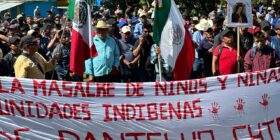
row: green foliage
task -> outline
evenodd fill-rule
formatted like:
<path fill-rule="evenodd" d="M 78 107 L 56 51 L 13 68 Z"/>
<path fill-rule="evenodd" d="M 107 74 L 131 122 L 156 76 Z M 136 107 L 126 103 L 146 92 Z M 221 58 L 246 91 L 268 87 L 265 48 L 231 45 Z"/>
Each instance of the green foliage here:
<path fill-rule="evenodd" d="M 177 3 L 176 4 L 180 6 L 180 10 L 183 11 L 187 10 L 190 15 L 194 15 L 196 16 L 201 13 L 208 13 L 215 9 L 216 9 L 217 5 L 225 5 L 227 0 L 173 0 Z M 114 10 L 118 4 L 122 7 L 121 8 L 125 10 L 127 4 L 131 4 L 137 7 L 141 7 L 144 5 L 149 5 L 155 0 L 113 0 L 113 1 L 110 5 Z M 257 3 L 258 0 L 252 0 L 252 4 Z"/>
<path fill-rule="evenodd" d="M 147 4 L 147 0 L 140 0 L 139 4 L 142 5 L 146 5 Z"/>

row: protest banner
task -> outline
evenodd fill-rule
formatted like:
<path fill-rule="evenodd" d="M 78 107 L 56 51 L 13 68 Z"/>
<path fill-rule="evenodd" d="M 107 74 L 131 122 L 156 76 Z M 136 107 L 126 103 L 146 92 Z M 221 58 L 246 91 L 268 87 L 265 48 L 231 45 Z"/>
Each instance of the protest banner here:
<path fill-rule="evenodd" d="M 191 140 L 219 140 L 232 139 L 236 140 L 241 139 L 276 139 L 280 137 L 280 112 L 279 108 L 280 94 L 280 68 L 275 68 L 264 71 L 248 73 L 244 73 L 184 81 L 140 83 L 91 83 L 64 81 L 54 81 L 10 78 L 8 77 L 0 77 L 0 120 L 1 124 L 0 135 L 0 139 L 17 140 L 23 139 L 42 140 L 53 140 L 57 139 L 62 140 L 66 139 L 73 140 Z"/>

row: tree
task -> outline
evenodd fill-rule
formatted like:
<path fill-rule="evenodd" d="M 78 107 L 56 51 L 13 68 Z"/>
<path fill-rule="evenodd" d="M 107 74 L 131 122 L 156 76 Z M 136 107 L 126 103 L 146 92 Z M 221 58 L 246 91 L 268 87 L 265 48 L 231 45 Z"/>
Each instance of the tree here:
<path fill-rule="evenodd" d="M 177 5 L 180 5 L 180 10 L 183 11 L 187 10 L 191 15 L 197 15 L 203 13 L 208 13 L 215 9 L 218 4 L 220 4 L 224 5 L 226 2 L 226 0 L 174 0 Z M 120 5 L 122 9 L 126 9 L 127 4 L 133 5 L 135 7 L 140 7 L 144 5 L 150 6 L 151 4 L 154 0 L 112 0 L 111 6 L 116 8 L 118 4 Z M 255 0 L 251 0 L 253 1 Z"/>

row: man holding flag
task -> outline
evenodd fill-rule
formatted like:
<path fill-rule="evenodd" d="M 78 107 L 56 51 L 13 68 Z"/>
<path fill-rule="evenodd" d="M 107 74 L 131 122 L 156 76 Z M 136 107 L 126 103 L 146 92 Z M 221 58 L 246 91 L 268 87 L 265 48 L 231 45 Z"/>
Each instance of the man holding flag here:
<path fill-rule="evenodd" d="M 120 63 L 120 53 L 119 48 L 117 44 L 113 38 L 108 35 L 108 27 L 104 20 L 99 20 L 96 27 L 97 34 L 93 39 L 95 45 L 98 53 L 98 56 L 97 56 L 86 61 L 86 68 L 85 73 L 89 75 L 89 81 L 100 82 L 117 82 L 119 78 L 117 77 L 118 75 L 118 70 Z"/>
<path fill-rule="evenodd" d="M 73 23 L 72 36 L 71 48 L 70 57 L 70 66 L 71 76 L 75 76 L 76 75 L 81 78 L 83 75 L 85 67 L 84 64 L 85 60 L 91 57 L 97 56 L 97 52 L 92 42 L 92 35 L 91 14 L 91 6 L 90 0 L 70 0 L 68 9 L 69 13 L 68 18 L 72 19 Z"/>
<path fill-rule="evenodd" d="M 173 80 L 184 80 L 188 79 L 191 72 L 194 59 L 194 49 L 192 41 L 187 29 L 185 29 L 184 25 L 184 21 L 180 12 L 175 4 L 174 0 L 155 0 L 156 6 L 155 10 L 154 29 L 153 37 L 156 43 L 160 48 L 160 55 L 162 59 L 164 59 L 171 68 L 173 73 Z"/>

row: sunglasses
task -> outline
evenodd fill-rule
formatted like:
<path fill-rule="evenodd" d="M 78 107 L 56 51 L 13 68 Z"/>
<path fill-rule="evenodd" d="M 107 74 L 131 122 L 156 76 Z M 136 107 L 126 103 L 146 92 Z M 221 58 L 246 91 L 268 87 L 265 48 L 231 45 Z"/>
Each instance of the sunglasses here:
<path fill-rule="evenodd" d="M 275 30 L 280 30 L 280 28 L 275 28 Z"/>

